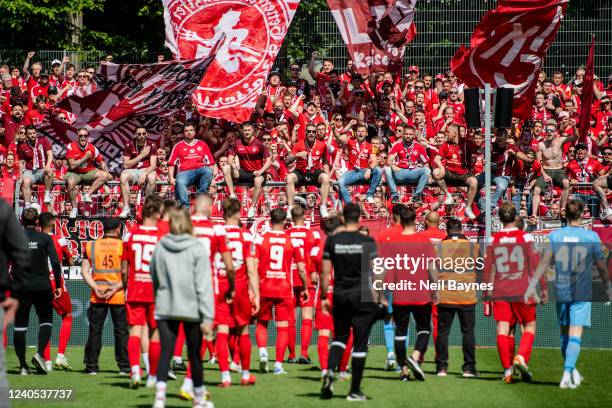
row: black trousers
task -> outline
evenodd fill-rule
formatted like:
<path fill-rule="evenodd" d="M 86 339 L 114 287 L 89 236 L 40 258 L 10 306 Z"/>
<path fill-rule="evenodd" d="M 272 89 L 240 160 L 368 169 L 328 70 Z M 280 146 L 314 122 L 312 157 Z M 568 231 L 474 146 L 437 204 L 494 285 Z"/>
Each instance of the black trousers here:
<path fill-rule="evenodd" d="M 473 371 L 476 369 L 475 352 L 475 305 L 461 306 L 438 305 L 438 333 L 436 341 L 436 364 L 437 370 L 448 368 L 448 341 L 449 333 L 451 329 L 455 314 L 457 314 L 459 318 L 461 328 L 464 363 L 462 367 L 463 371 Z"/>
<path fill-rule="evenodd" d="M 415 349 L 424 355 L 430 336 L 432 305 L 429 303 L 424 305 L 393 305 L 393 317 L 396 326 L 395 331 L 395 345 L 397 361 L 403 367 L 406 363 L 406 346 L 405 344 L 411 313 L 416 323 L 416 332 Z"/>
<path fill-rule="evenodd" d="M 160 337 L 161 347 L 161 352 L 157 372 L 157 381 L 167 382 L 170 363 L 174 350 L 176 339 L 181 322 L 184 329 L 190 365 L 192 372 L 193 387 L 199 387 L 203 385 L 203 377 L 202 360 L 200 352 L 202 341 L 202 335 L 199 322 L 183 322 L 176 320 L 157 320 Z"/>
<path fill-rule="evenodd" d="M 21 367 L 27 367 L 27 363 L 25 359 L 26 351 L 26 333 L 28 328 L 31 308 L 34 307 L 39 320 L 38 345 L 38 354 L 42 356 L 45 349 L 50 340 L 52 328 L 52 314 L 53 310 L 52 301 L 53 296 L 51 290 L 25 292 L 23 293 L 15 316 L 14 339 L 13 338 L 16 353 L 20 362 Z"/>
<path fill-rule="evenodd" d="M 366 352 L 370 330 L 377 317 L 378 310 L 376 304 L 368 302 L 362 302 L 361 297 L 361 293 L 358 289 L 350 291 L 338 291 L 334 292 L 332 313 L 334 324 L 334 334 L 333 341 L 347 344 L 351 328 L 353 328 L 353 351 L 357 353 Z"/>
<path fill-rule="evenodd" d="M 127 347 L 129 334 L 126 309 L 125 305 L 119 305 L 99 304 L 91 303 L 87 312 L 89 323 L 89 335 L 85 350 L 84 358 L 85 370 L 89 372 L 99 370 L 98 361 L 102 345 L 102 336 L 104 324 L 108 313 L 110 312 L 113 325 L 115 342 L 115 358 L 120 371 L 125 372 L 130 372 L 130 367 L 128 358 Z"/>

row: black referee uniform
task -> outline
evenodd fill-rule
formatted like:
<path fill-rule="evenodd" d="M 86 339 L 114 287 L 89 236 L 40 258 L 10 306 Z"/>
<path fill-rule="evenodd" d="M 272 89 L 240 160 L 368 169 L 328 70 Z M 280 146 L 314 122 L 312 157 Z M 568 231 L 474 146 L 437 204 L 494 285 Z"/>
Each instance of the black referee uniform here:
<path fill-rule="evenodd" d="M 40 232 L 29 226 L 25 231 L 28 243 L 30 261 L 29 268 L 24 269 L 21 274 L 14 276 L 15 280 L 19 282 L 20 292 L 20 303 L 15 317 L 14 338 L 15 351 L 18 357 L 21 368 L 29 369 L 25 359 L 26 351 L 26 333 L 28 326 L 31 307 L 33 306 L 39 319 L 38 353 L 32 360 L 39 373 L 46 374 L 44 363 L 41 357 L 46 346 L 50 340 L 52 328 L 53 295 L 49 277 L 49 263 L 51 264 L 57 289 L 61 287 L 61 266 L 51 237 L 47 234 Z"/>
<path fill-rule="evenodd" d="M 325 378 L 321 398 L 330 398 L 333 375 L 337 371 L 352 327 L 354 337 L 352 357 L 352 377 L 349 397 L 366 397 L 361 393 L 360 385 L 364 370 L 368 339 L 371 327 L 375 321 L 379 310 L 370 290 L 370 261 L 377 256 L 375 240 L 356 231 L 342 231 L 327 238 L 322 259 L 331 261 L 334 271 L 334 285 L 332 314 L 334 323 L 334 336 L 330 351 L 328 363 L 329 371 Z"/>

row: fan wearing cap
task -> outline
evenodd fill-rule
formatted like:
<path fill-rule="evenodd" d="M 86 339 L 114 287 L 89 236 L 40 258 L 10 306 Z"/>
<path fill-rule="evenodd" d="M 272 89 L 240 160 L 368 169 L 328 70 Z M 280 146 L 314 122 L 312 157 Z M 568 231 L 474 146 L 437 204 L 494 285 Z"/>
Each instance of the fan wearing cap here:
<path fill-rule="evenodd" d="M 59 59 L 54 59 L 51 64 L 51 74 L 49 78 L 49 84 L 59 89 L 64 81 L 64 77 L 62 73 L 64 66 L 69 63 L 69 56 L 64 56 L 63 61 L 57 60 Z"/>
<path fill-rule="evenodd" d="M 41 95 L 48 97 L 49 81 L 49 72 L 45 70 L 40 72 L 39 80 L 38 83 L 29 88 L 29 98 L 28 105 L 29 109 L 33 109 L 37 99 L 36 98 Z"/>
<path fill-rule="evenodd" d="M 39 126 L 43 123 L 47 109 L 47 97 L 43 94 L 36 96 L 34 109 L 29 109 L 26 113 L 24 119 L 24 125 L 28 126 L 29 125 Z"/>
<path fill-rule="evenodd" d="M 275 102 L 281 98 L 285 91 L 285 87 L 281 85 L 281 76 L 279 71 L 274 70 L 269 73 L 268 79 L 268 83 L 266 87 L 264 92 L 267 98 L 267 103 L 272 106 Z"/>
<path fill-rule="evenodd" d="M 95 84 L 91 79 L 87 71 L 81 68 L 77 75 L 77 85 L 75 90 L 74 88 L 73 94 L 80 97 L 84 97 L 89 95 L 95 92 L 97 88 Z"/>
<path fill-rule="evenodd" d="M 298 93 L 299 82 L 290 80 L 285 84 L 286 90 L 284 96 L 289 95 L 292 97 L 291 102 L 291 106 L 296 105 L 298 112 L 302 113 L 304 108 L 304 101 L 307 95 Z"/>
<path fill-rule="evenodd" d="M 578 183 L 591 183 L 604 174 L 605 170 L 601 163 L 596 158 L 589 157 L 588 150 L 588 146 L 584 143 L 579 143 L 575 145 L 576 154 L 574 159 L 569 162 L 566 167 L 566 172 L 572 184 L 574 185 Z"/>
<path fill-rule="evenodd" d="M 98 360 L 102 345 L 102 334 L 107 315 L 110 311 L 113 325 L 115 341 L 115 358 L 121 373 L 131 373 L 127 352 L 128 338 L 128 330 L 127 313 L 125 305 L 125 293 L 121 265 L 124 248 L 120 233 L 122 225 L 118 218 L 105 218 L 103 222 L 104 237 L 100 239 L 88 242 L 85 247 L 81 270 L 82 278 L 92 290 L 89 307 L 87 313 L 89 324 L 89 333 L 84 356 L 85 374 L 96 374 L 99 369 Z"/>
<path fill-rule="evenodd" d="M 291 63 L 289 68 L 290 74 L 289 80 L 297 84 L 297 95 L 304 95 L 308 97 L 310 94 L 310 84 L 304 79 L 300 78 L 301 65 L 296 62 Z"/>

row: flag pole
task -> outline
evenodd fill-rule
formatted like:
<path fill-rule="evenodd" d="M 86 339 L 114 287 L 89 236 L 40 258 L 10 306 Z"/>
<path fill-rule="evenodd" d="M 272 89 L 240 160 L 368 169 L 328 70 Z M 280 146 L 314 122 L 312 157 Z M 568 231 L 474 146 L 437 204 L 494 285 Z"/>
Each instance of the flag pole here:
<path fill-rule="evenodd" d="M 485 174 L 485 243 L 489 242 L 491 235 L 492 218 L 491 215 L 491 96 L 492 92 L 490 84 L 486 83 L 484 86 L 484 108 L 485 114 L 484 118 L 485 132 L 485 166 L 484 170 Z"/>

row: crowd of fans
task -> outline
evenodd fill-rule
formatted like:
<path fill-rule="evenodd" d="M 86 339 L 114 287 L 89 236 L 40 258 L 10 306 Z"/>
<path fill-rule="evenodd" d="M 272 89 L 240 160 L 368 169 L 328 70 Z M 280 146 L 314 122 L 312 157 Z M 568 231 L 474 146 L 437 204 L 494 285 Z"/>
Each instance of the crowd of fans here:
<path fill-rule="evenodd" d="M 69 122 L 73 115 L 53 106 L 60 99 L 72 95 L 84 96 L 95 92 L 94 67 L 76 69 L 67 58 L 53 61 L 50 73 L 39 63 L 30 64 L 35 54 L 30 52 L 22 68 L 0 65 L 1 138 L 0 155 L 3 180 L 20 181 L 20 200 L 25 208 L 35 202 L 58 215 L 78 216 L 115 215 L 123 217 L 134 215 L 146 193 L 155 191 L 165 197 L 175 197 L 184 207 L 190 204 L 191 192 L 211 191 L 219 212 L 222 199 L 237 195 L 248 218 L 266 215 L 275 207 L 291 207 L 295 199 L 304 201 L 311 215 L 326 217 L 345 202 L 359 202 L 367 217 L 388 217 L 391 202 L 411 203 L 420 217 L 432 209 L 463 219 L 476 219 L 484 207 L 484 129 L 468 129 L 464 118 L 463 85 L 450 71 L 433 75 L 411 65 L 406 76 L 385 73 L 357 75 L 350 60 L 342 73 L 334 68 L 334 61 L 325 58 L 319 70 L 317 52 L 313 52 L 307 71 L 299 63 L 290 64 L 288 78 L 273 70 L 260 96 L 250 122 L 239 124 L 203 117 L 190 102 L 174 116 L 174 122 L 163 135 L 148 135 L 145 128 L 138 128 L 131 143 L 125 147 L 122 173 L 110 174 L 100 153 L 89 141 L 88 131 L 82 128 L 61 157 L 56 156 L 49 141 L 36 130 L 48 114 Z M 587 216 L 612 218 L 609 202 L 612 179 L 608 179 L 612 163 L 612 75 L 605 82 L 597 78 L 594 85 L 595 102 L 586 108 L 581 101 L 585 71 L 580 67 L 568 81 L 562 72 L 540 73 L 531 116 L 527 121 L 514 118 L 510 129 L 495 129 L 491 155 L 493 208 L 500 201 L 513 201 L 520 215 L 534 222 L 540 217 L 560 217 L 571 194 L 589 203 Z M 589 136 L 579 137 L 581 110 L 590 109 Z"/>

